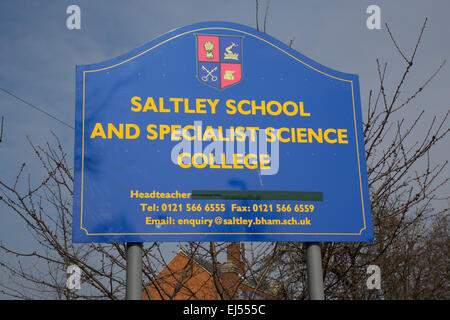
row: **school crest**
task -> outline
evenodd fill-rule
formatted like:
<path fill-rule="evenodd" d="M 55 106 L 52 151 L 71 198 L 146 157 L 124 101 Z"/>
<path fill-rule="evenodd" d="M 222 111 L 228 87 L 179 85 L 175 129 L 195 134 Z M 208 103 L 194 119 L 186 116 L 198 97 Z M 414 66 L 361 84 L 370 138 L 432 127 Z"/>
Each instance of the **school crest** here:
<path fill-rule="evenodd" d="M 220 89 L 233 85 L 241 81 L 242 77 L 242 37 L 234 36 L 202 35 L 197 34 L 197 76 L 200 82 L 214 87 Z"/>

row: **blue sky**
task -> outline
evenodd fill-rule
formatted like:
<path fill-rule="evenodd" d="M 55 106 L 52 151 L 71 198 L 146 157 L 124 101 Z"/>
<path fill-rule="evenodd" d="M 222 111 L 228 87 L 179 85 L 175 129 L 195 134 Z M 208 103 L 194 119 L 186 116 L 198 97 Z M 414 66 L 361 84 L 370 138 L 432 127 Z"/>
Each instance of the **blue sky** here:
<path fill-rule="evenodd" d="M 126 53 L 175 28 L 203 21 L 228 21 L 255 27 L 255 1 L 238 0 L 224 1 L 196 1 L 170 0 L 166 1 L 122 0 L 70 1 L 52 0 L 2 0 L 0 4 L 0 87 L 5 89 L 34 104 L 73 126 L 75 110 L 75 65 L 98 63 Z M 450 43 L 447 39 L 450 28 L 450 1 L 443 0 L 362 1 L 358 0 L 326 1 L 272 1 L 267 22 L 267 33 L 287 44 L 294 38 L 293 48 L 312 59 L 330 68 L 344 72 L 359 74 L 363 114 L 366 108 L 369 89 L 377 86 L 376 57 L 388 63 L 392 77 L 386 80 L 391 83 L 399 79 L 402 61 L 389 39 L 383 23 L 388 23 L 400 45 L 408 53 L 412 51 L 424 19 L 428 16 L 428 24 L 417 58 L 415 70 L 406 89 L 413 89 L 435 71 L 442 61 L 450 57 Z M 74 130 L 40 113 L 0 90 L 0 115 L 5 117 L 3 141 L 0 145 L 0 179 L 11 183 L 21 164 L 27 162 L 26 173 L 31 173 L 37 182 L 42 172 L 26 141 L 26 136 L 30 136 L 35 144 L 41 144 L 52 140 L 51 130 L 59 136 L 69 155 L 73 158 Z M 425 108 L 427 120 L 434 115 L 442 116 L 450 108 L 450 66 L 449 61 L 427 90 L 415 100 L 410 109 L 413 116 Z M 24 224 L 0 203 L 0 240 L 21 249 L 32 250 L 35 242 L 24 231 Z M 382 30 L 369 30 L 366 26 L 366 9 L 371 3 L 381 7 Z M 76 3 L 81 9 L 81 30 L 67 30 L 66 25 L 66 7 Z M 435 161 L 448 159 L 448 138 L 435 154 Z M 266 1 L 260 0 L 260 26 L 263 20 Z"/>

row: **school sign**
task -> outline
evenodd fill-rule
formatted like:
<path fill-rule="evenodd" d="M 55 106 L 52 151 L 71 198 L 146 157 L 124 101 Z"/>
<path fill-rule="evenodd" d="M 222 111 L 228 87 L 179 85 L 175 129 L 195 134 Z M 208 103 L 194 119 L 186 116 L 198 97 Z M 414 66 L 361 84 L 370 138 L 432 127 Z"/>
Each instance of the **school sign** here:
<path fill-rule="evenodd" d="M 192 25 L 174 30 L 123 56 L 99 64 L 76 66 L 76 113 L 73 242 L 216 241 L 372 241 L 373 237 L 362 126 L 358 76 L 334 71 L 315 62 L 275 39 L 254 29 L 232 23 L 211 22 Z"/>

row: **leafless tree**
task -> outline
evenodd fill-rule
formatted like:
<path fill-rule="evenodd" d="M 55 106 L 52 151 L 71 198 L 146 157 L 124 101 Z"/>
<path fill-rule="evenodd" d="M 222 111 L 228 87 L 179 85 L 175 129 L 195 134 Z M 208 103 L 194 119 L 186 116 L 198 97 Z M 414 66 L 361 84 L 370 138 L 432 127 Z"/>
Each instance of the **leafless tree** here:
<path fill-rule="evenodd" d="M 14 181 L 10 185 L 0 179 L 0 201 L 24 221 L 27 231 L 35 239 L 36 250 L 25 251 L 14 249 L 13 245 L 0 242 L 0 267 L 4 276 L 0 281 L 0 292 L 9 297 L 23 299 L 124 299 L 125 292 L 126 245 L 121 243 L 98 243 L 74 244 L 71 239 L 72 227 L 73 171 L 68 162 L 67 155 L 55 134 L 55 146 L 48 143 L 43 147 L 35 146 L 29 138 L 28 143 L 45 171 L 45 177 L 38 183 L 33 185 L 30 173 L 25 176 L 26 163 L 22 164 Z M 211 261 L 211 277 L 214 281 L 214 285 L 211 289 L 217 292 L 217 298 L 228 299 L 234 296 L 237 287 L 246 277 L 239 278 L 230 287 L 226 287 L 218 275 L 221 267 L 217 257 L 227 249 L 225 244 L 191 242 L 178 244 L 178 248 L 186 252 L 188 259 L 181 268 L 171 269 L 169 263 L 172 256 L 167 257 L 160 243 L 146 243 L 143 252 L 143 289 L 151 285 L 159 290 L 157 296 L 151 296 L 148 290 L 146 294 L 152 298 L 175 299 L 181 291 L 192 299 L 198 299 L 202 296 L 186 284 L 197 275 L 192 270 L 193 263 L 200 260 Z M 70 290 L 66 284 L 68 276 L 67 267 L 74 264 L 80 268 L 82 286 L 80 290 Z M 159 277 L 159 272 L 164 268 L 168 271 L 168 279 Z M 11 262 L 15 256 L 17 263 Z M 9 275 L 7 280 L 4 275 Z"/>
<path fill-rule="evenodd" d="M 412 53 L 409 57 L 399 46 L 386 23 L 387 32 L 404 65 L 404 69 L 396 85 L 387 87 L 386 78 L 393 79 L 396 75 L 388 75 L 387 63 L 382 64 L 377 58 L 376 64 L 380 88 L 369 92 L 367 115 L 364 124 L 364 133 L 372 216 L 375 238 L 373 243 L 323 243 L 322 247 L 325 294 L 328 299 L 448 299 L 450 295 L 449 250 L 450 240 L 448 230 L 449 213 L 448 194 L 444 195 L 449 178 L 444 174 L 449 160 L 432 159 L 433 152 L 449 134 L 448 119 L 449 111 L 439 119 L 435 116 L 430 123 L 423 122 L 424 110 L 411 121 L 406 120 L 411 117 L 410 108 L 416 97 L 426 89 L 446 63 L 445 59 L 418 88 L 408 95 L 402 95 L 407 80 L 411 78 L 416 57 L 426 26 L 425 20 Z M 305 253 L 302 243 L 283 243 L 279 248 L 279 262 L 273 269 L 272 279 L 281 283 L 279 298 L 302 299 L 306 298 Z M 372 264 L 380 266 L 382 274 L 381 290 L 368 290 L 366 283 L 368 276 L 367 267 Z M 438 208 L 439 201 L 447 201 L 443 208 Z M 280 275 L 291 274 L 287 279 Z M 388 88 L 393 88 L 391 93 Z"/>

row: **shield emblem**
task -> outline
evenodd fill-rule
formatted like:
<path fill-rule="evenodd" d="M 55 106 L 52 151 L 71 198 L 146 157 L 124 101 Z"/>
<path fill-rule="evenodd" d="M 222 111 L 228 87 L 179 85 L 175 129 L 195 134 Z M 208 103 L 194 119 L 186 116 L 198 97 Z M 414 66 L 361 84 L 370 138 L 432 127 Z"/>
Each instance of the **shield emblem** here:
<path fill-rule="evenodd" d="M 241 81 L 242 77 L 242 37 L 236 36 L 208 35 L 201 35 L 197 34 L 197 76 L 200 82 L 214 87 L 220 89 L 233 85 Z"/>

